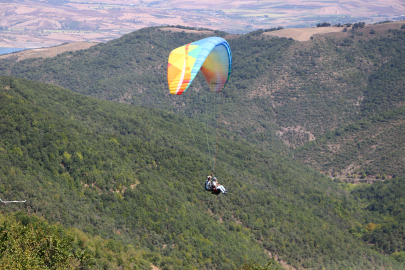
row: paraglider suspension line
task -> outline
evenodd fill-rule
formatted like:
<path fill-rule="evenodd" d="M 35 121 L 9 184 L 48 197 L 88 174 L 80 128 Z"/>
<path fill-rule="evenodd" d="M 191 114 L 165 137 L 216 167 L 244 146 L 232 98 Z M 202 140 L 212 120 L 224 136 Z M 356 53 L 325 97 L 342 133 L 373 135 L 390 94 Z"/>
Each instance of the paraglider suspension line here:
<path fill-rule="evenodd" d="M 216 163 L 218 148 L 218 128 L 220 124 L 220 118 L 222 114 L 224 100 L 224 96 L 221 101 L 221 94 L 224 95 L 224 93 L 218 92 L 220 93 L 214 92 L 213 98 L 209 91 L 206 100 L 206 130 L 205 128 L 207 142 L 208 152 L 212 174 L 215 170 Z M 208 104 L 212 104 L 213 106 L 212 110 L 208 110 Z M 207 100 L 212 98 L 213 100 L 209 101 Z M 212 151 L 210 150 L 212 146 Z"/>
<path fill-rule="evenodd" d="M 206 130 L 205 128 L 206 134 L 207 144 L 209 155 L 209 159 L 211 163 L 211 155 L 209 139 L 208 132 L 209 123 L 208 110 L 208 101 L 209 91 L 208 94 L 206 98 Z"/>
<path fill-rule="evenodd" d="M 215 133 L 216 131 L 215 137 L 216 135 L 215 144 L 215 153 L 214 157 L 213 172 L 215 171 L 215 167 L 216 163 L 218 148 L 218 127 L 220 123 L 220 118 L 222 114 L 224 98 L 223 96 L 222 101 L 222 105 L 221 102 L 221 93 L 222 92 L 218 93 L 219 100 L 218 102 L 218 106 L 220 106 L 220 111 L 219 115 L 216 115 L 216 120 Z M 223 95 L 224 95 L 223 91 L 222 94 Z"/>

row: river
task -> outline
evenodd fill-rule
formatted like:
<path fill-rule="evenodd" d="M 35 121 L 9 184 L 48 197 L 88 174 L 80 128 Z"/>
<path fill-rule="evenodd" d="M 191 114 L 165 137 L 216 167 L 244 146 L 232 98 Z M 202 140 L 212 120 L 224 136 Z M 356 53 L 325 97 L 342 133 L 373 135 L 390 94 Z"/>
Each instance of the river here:
<path fill-rule="evenodd" d="M 0 55 L 5 54 L 16 52 L 24 50 L 24 48 L 20 48 L 6 47 L 0 47 Z"/>

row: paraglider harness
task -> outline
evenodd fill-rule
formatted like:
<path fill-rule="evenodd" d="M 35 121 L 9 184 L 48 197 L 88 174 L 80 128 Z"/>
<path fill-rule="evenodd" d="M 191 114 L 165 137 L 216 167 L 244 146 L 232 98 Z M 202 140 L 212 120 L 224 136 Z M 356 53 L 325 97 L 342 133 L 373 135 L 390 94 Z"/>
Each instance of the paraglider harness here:
<path fill-rule="evenodd" d="M 212 194 L 218 195 L 221 191 L 214 186 L 213 186 L 211 182 L 212 176 L 211 176 L 207 177 L 207 178 L 205 182 L 205 190 L 207 191 L 211 191 Z"/>

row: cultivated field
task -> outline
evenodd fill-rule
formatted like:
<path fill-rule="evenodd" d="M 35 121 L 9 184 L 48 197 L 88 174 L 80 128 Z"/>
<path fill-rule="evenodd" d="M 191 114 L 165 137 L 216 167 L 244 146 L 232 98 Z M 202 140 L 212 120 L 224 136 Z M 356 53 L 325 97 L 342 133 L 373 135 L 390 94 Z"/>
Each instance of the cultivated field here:
<path fill-rule="evenodd" d="M 17 47 L 32 48 L 47 47 L 69 42 L 103 42 L 144 27 L 159 25 L 182 25 L 194 27 L 202 27 L 217 30 L 224 30 L 230 33 L 242 33 L 261 28 L 266 29 L 281 26 L 285 28 L 296 27 L 312 27 L 321 22 L 340 23 L 363 21 L 369 23 L 404 18 L 399 14 L 405 15 L 405 7 L 402 0 L 392 0 L 384 1 L 378 0 L 364 1 L 356 0 L 349 2 L 340 0 L 332 2 L 324 0 L 304 3 L 299 0 L 273 1 L 264 0 L 244 1 L 219 0 L 215 1 L 209 0 L 192 1 L 178 0 L 157 1 L 153 0 L 138 1 L 112 0 L 64 1 L 66 0 L 46 1 L 35 0 L 27 2 L 12 2 L 0 3 L 0 47 Z M 309 39 L 308 34 L 304 34 L 300 39 Z M 288 31 L 284 31 L 286 38 L 290 35 Z"/>

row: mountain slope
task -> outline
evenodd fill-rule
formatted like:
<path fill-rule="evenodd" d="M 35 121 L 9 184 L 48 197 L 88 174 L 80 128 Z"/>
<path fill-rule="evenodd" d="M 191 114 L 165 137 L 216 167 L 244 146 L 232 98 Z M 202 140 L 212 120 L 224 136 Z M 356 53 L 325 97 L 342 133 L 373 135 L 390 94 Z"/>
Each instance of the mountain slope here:
<path fill-rule="evenodd" d="M 204 117 L 205 100 L 212 98 L 206 87 L 205 80 L 200 73 L 186 94 L 180 97 L 170 95 L 167 89 L 167 82 L 166 67 L 169 54 L 175 48 L 191 42 L 208 36 L 206 32 L 198 33 L 173 32 L 163 31 L 158 28 L 146 28 L 124 36 L 118 39 L 91 47 L 87 50 L 65 53 L 50 59 L 29 59 L 15 63 L 11 60 L 3 60 L 0 69 L 3 74 L 27 78 L 32 80 L 53 83 L 80 93 L 99 98 L 158 108 L 188 116 L 200 120 Z M 231 44 L 234 61 L 231 79 L 225 91 L 224 98 L 223 114 L 227 116 L 227 121 L 222 123 L 229 129 L 255 141 L 278 150 L 283 148 L 282 143 L 275 134 L 274 116 L 268 106 L 261 100 L 249 100 L 248 91 L 253 87 L 260 87 L 260 79 L 274 63 L 280 61 L 281 52 L 294 42 L 286 39 L 262 37 L 257 35 L 239 36 L 228 35 L 228 39 Z M 226 35 L 221 32 L 213 32 L 209 35 Z"/>
<path fill-rule="evenodd" d="M 371 228 L 362 235 L 362 239 L 366 242 L 372 245 L 372 248 L 386 254 L 390 254 L 393 258 L 405 264 L 405 197 L 403 191 L 405 187 L 405 179 L 404 176 L 382 182 L 376 183 L 375 185 L 362 187 L 353 191 L 352 194 L 360 197 L 367 205 L 368 210 L 382 214 L 386 219 L 380 224 L 368 227 Z"/>
<path fill-rule="evenodd" d="M 59 222 L 68 227 L 77 227 L 91 234 L 114 239 L 147 250 L 150 262 L 164 269 L 229 269 L 248 259 L 264 264 L 268 259 L 267 250 L 295 267 L 336 269 L 340 267 L 362 269 L 400 269 L 403 265 L 372 250 L 347 231 L 355 224 L 377 223 L 382 219 L 377 215 L 361 210 L 353 198 L 320 174 L 292 160 L 261 149 L 234 134 L 222 130 L 220 134 L 217 173 L 220 180 L 229 190 L 228 196 L 215 196 L 203 190 L 203 181 L 210 168 L 209 158 L 205 151 L 206 139 L 202 124 L 180 116 L 148 108 L 98 100 L 73 93 L 55 86 L 9 77 L 0 77 L 0 137 L 0 167 L 1 191 L 5 198 L 28 198 L 32 211 L 52 222 Z M 18 210 L 18 205 L 11 205 L 8 211 Z"/>
<path fill-rule="evenodd" d="M 276 66 L 269 72 L 268 91 L 261 94 L 270 96 L 276 116 L 276 122 L 279 126 L 279 135 L 290 146 L 297 147 L 330 131 L 348 124 L 353 123 L 377 113 L 400 106 L 402 102 L 397 98 L 405 96 L 400 75 L 404 65 L 399 59 L 403 58 L 405 34 L 404 30 L 396 30 L 399 26 L 395 24 L 393 30 L 386 30 L 391 25 L 386 25 L 384 30 L 379 30 L 384 26 L 367 26 L 363 29 L 350 30 L 346 32 L 315 36 L 310 42 L 296 43 L 283 54 L 283 61 L 280 66 Z M 391 83 L 396 86 L 390 95 Z"/>
<path fill-rule="evenodd" d="M 377 178 L 381 179 L 383 175 L 389 178 L 398 175 L 404 175 L 405 147 L 405 141 L 402 135 L 405 131 L 405 106 L 381 113 L 362 121 L 336 129 L 309 143 L 295 150 L 293 154 L 294 158 L 319 170 L 326 174 L 348 178 L 366 178 Z"/>
<path fill-rule="evenodd" d="M 151 270 L 151 263 L 143 258 L 148 258 L 147 251 L 136 249 L 130 245 L 123 246 L 121 242 L 112 240 L 106 240 L 86 234 L 77 229 L 67 229 L 59 224 L 51 225 L 43 219 L 38 218 L 35 214 L 28 216 L 24 210 L 17 212 L 13 215 L 0 214 L 1 234 L 0 243 L 1 247 L 0 256 L 1 260 L 0 263 L 1 269 L 114 269 L 128 269 Z"/>

